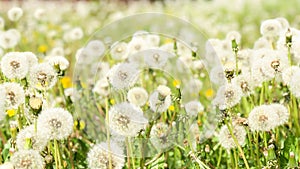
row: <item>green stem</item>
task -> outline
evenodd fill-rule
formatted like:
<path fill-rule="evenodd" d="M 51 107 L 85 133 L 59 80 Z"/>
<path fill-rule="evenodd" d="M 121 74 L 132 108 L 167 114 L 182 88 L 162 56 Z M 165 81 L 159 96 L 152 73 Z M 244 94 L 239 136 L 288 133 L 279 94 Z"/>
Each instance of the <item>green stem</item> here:
<path fill-rule="evenodd" d="M 56 164 L 56 168 L 58 169 L 62 169 L 62 165 L 60 153 L 60 149 L 58 143 L 56 139 L 54 139 L 54 145 L 55 155 L 58 162 L 57 161 Z M 58 163 L 58 166 L 57 164 Z"/>
<path fill-rule="evenodd" d="M 109 120 L 108 105 L 108 99 L 106 96 L 105 101 L 105 109 L 106 121 L 108 127 L 109 125 Z M 111 152 L 110 141 L 110 134 L 109 127 L 106 128 L 107 133 L 107 137 L 108 151 Z M 112 156 L 110 152 L 109 155 L 109 169 L 112 169 Z"/>
<path fill-rule="evenodd" d="M 259 137 L 259 133 L 257 132 L 256 132 L 256 139 L 255 137 L 256 145 L 256 160 L 258 168 L 260 168 L 260 164 L 259 151 L 259 140 L 258 142 Z"/>
<path fill-rule="evenodd" d="M 217 163 L 217 167 L 215 168 L 219 168 L 222 156 L 222 147 L 220 147 L 219 150 L 219 155 Z"/>
<path fill-rule="evenodd" d="M 230 125 L 227 121 L 226 119 L 225 122 L 230 133 L 239 151 L 240 152 L 244 162 L 247 169 L 250 169 L 246 158 L 244 153 L 242 149 L 237 140 L 237 139 L 234 134 L 231 126 L 232 122 L 231 124 L 231 118 L 230 121 Z"/>

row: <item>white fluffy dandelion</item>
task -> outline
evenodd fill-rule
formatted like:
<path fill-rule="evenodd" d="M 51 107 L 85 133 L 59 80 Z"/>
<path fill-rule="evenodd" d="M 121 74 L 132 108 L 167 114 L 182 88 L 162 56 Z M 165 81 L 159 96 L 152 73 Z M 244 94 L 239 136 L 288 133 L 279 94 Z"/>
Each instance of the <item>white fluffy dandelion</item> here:
<path fill-rule="evenodd" d="M 61 108 L 50 108 L 40 112 L 42 113 L 38 116 L 37 125 L 38 123 L 38 128 L 41 132 L 50 133 L 49 138 L 52 139 L 61 140 L 66 138 L 71 134 L 73 127 L 73 118 L 71 114 L 67 111 Z"/>
<path fill-rule="evenodd" d="M 219 141 L 224 148 L 229 149 L 237 147 L 231 134 L 227 126 L 225 125 L 224 124 L 221 128 L 221 129 L 218 136 L 219 140 Z M 243 126 L 238 125 L 234 125 L 233 124 L 232 129 L 233 134 L 237 140 L 238 144 L 242 146 L 244 145 L 246 137 L 246 132 Z"/>
<path fill-rule="evenodd" d="M 125 162 L 124 155 L 122 148 L 120 147 L 115 143 L 111 142 L 109 147 L 108 144 L 106 142 L 102 142 L 102 143 L 94 145 L 90 151 L 88 153 L 87 157 L 88 167 L 91 169 L 104 169 L 109 168 L 110 163 L 108 162 L 112 161 L 111 162 L 112 169 L 122 169 L 124 165 Z"/>
<path fill-rule="evenodd" d="M 44 149 L 47 144 L 48 140 L 47 135 L 43 135 L 42 133 L 37 130 L 39 130 L 38 128 L 35 132 L 34 125 L 30 125 L 20 131 L 17 136 L 16 142 L 16 146 L 18 149 L 19 150 L 24 150 L 29 148 L 25 146 L 29 146 L 30 145 L 26 145 L 26 140 L 30 139 L 31 143 L 31 148 L 35 150 L 40 152 L 44 150 Z"/>
<path fill-rule="evenodd" d="M 0 30 L 0 47 L 2 47 L 4 49 L 14 48 L 18 43 L 20 39 L 20 37 L 19 32 L 14 32 L 16 31 L 7 30 L 9 31 L 1 32 Z"/>
<path fill-rule="evenodd" d="M 185 104 L 185 109 L 188 115 L 192 116 L 193 117 L 197 116 L 198 114 L 199 113 L 205 110 L 204 109 L 204 108 L 202 104 L 198 101 L 191 101 Z"/>
<path fill-rule="evenodd" d="M 59 69 L 59 71 L 65 71 L 69 66 L 69 62 L 65 57 L 61 56 L 50 56 L 49 58 L 48 56 L 47 62 L 56 69 Z"/>
<path fill-rule="evenodd" d="M 26 56 L 20 52 L 10 52 L 6 54 L 5 54 L 2 59 L 1 62 L 1 68 L 3 73 L 7 78 L 11 79 L 15 78 L 20 79 L 24 79 L 28 72 L 29 66 Z"/>
<path fill-rule="evenodd" d="M 23 89 L 21 85 L 17 83 L 11 82 L 6 82 L 2 84 L 1 83 L 0 87 L 3 91 L 4 89 L 5 103 L 5 108 L 8 109 L 17 109 L 19 105 L 25 103 L 25 94 Z"/>
<path fill-rule="evenodd" d="M 214 104 L 218 106 L 222 110 L 233 107 L 234 106 L 239 103 L 243 94 L 241 88 L 235 84 L 229 83 L 231 84 L 227 84 L 220 87 L 217 93 L 216 97 L 213 101 Z"/>
<path fill-rule="evenodd" d="M 168 109 L 172 102 L 171 99 L 171 91 L 169 87 L 162 85 L 160 85 L 157 89 L 157 90 L 152 93 L 149 98 L 150 109 L 155 112 L 161 112 L 159 113 L 166 111 Z"/>
<path fill-rule="evenodd" d="M 114 88 L 118 90 L 127 89 L 133 85 L 134 85 L 137 79 L 139 71 L 138 73 L 138 70 L 134 65 L 129 63 L 121 63 L 123 64 L 118 64 L 112 67 L 109 73 L 109 81 Z"/>
<path fill-rule="evenodd" d="M 144 117 L 143 112 L 140 108 L 132 104 L 126 102 L 122 102 L 124 103 L 117 104 L 110 108 L 109 113 L 109 124 L 108 124 L 114 133 L 124 136 L 128 136 L 132 137 L 136 136 L 139 131 L 143 129 L 148 122 L 148 120 Z"/>
<path fill-rule="evenodd" d="M 242 91 L 244 96 L 248 96 L 249 95 L 253 92 L 254 88 L 252 77 L 250 74 L 247 73 L 239 75 L 232 79 L 232 83 L 238 86 L 239 86 Z"/>
<path fill-rule="evenodd" d="M 261 24 L 260 28 L 260 32 L 263 36 L 268 37 L 275 37 L 279 35 L 282 29 L 281 23 L 278 20 L 274 19 L 270 19 L 263 21 Z"/>
<path fill-rule="evenodd" d="M 102 78 L 98 80 L 95 85 L 93 89 L 93 93 L 94 92 L 100 95 L 101 96 L 105 97 L 106 95 L 107 97 L 110 92 L 109 91 L 109 83 L 107 79 L 108 78 Z"/>
<path fill-rule="evenodd" d="M 216 66 L 212 68 L 210 73 L 210 77 L 209 75 L 211 81 L 216 84 L 224 84 L 226 81 L 225 73 L 223 67 L 217 66 Z"/>
<path fill-rule="evenodd" d="M 36 65 L 31 68 L 30 73 L 29 80 L 29 84 L 34 88 L 40 90 L 47 90 L 53 87 L 56 83 L 57 79 L 57 75 L 55 71 L 52 66 L 47 63 L 43 63 Z"/>
<path fill-rule="evenodd" d="M 38 64 L 38 58 L 37 57 L 34 53 L 30 52 L 22 52 L 23 56 L 24 54 L 27 59 L 29 68 Z"/>
<path fill-rule="evenodd" d="M 300 73 L 300 68 L 297 66 L 290 66 L 283 70 L 282 75 L 282 79 L 284 83 L 284 84 L 289 85 L 291 81 L 294 74 L 298 72 Z"/>
<path fill-rule="evenodd" d="M 130 89 L 127 94 L 127 98 L 129 102 L 138 106 L 142 106 L 147 102 L 148 98 L 148 94 L 146 90 L 144 88 L 140 87 L 135 87 L 131 89 Z"/>
<path fill-rule="evenodd" d="M 10 160 L 11 160 L 11 162 L 16 169 L 43 169 L 44 167 L 44 162 L 43 158 L 39 153 L 38 151 L 33 150 L 29 149 L 31 150 L 21 150 L 14 153 Z"/>
<path fill-rule="evenodd" d="M 123 60 L 127 58 L 128 56 L 128 44 L 125 42 L 117 42 L 116 44 L 112 45 L 110 53 L 112 58 L 116 60 Z"/>
<path fill-rule="evenodd" d="M 166 65 L 169 58 L 173 56 L 169 53 L 164 51 L 153 49 L 151 50 L 147 50 L 142 52 L 143 56 L 144 54 L 144 59 L 147 66 L 157 68 L 162 68 Z"/>
<path fill-rule="evenodd" d="M 170 126 L 165 123 L 161 122 L 154 124 L 151 129 L 150 136 L 150 140 L 154 147 L 158 150 L 163 150 L 169 148 L 172 143 L 171 134 L 171 130 Z"/>
<path fill-rule="evenodd" d="M 23 10 L 21 8 L 17 7 L 14 7 L 10 9 L 7 13 L 9 20 L 14 21 L 16 21 L 20 19 L 23 15 Z"/>
<path fill-rule="evenodd" d="M 273 129 L 277 126 L 279 125 L 280 121 L 278 114 L 273 111 L 273 109 L 270 109 L 270 107 L 266 105 L 260 105 L 262 106 L 255 107 L 250 113 L 248 119 L 249 126 L 252 131 L 269 131 Z"/>
<path fill-rule="evenodd" d="M 288 121 L 289 117 L 289 112 L 287 108 L 283 105 L 278 103 L 274 103 L 269 105 L 268 105 L 274 112 L 275 113 L 278 115 L 279 119 L 278 125 L 280 125 L 284 124 Z"/>

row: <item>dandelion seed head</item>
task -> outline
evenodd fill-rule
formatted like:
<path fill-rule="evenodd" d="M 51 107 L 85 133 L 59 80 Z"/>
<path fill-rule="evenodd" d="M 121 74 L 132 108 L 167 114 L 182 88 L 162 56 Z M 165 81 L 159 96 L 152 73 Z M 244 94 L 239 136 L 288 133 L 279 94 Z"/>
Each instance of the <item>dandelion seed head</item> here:
<path fill-rule="evenodd" d="M 5 54 L 2 59 L 1 62 L 1 68 L 3 73 L 7 78 L 11 79 L 15 78 L 19 79 L 23 79 L 27 75 L 29 67 L 28 61 L 25 55 L 20 52 L 10 52 L 6 54 Z"/>
<path fill-rule="evenodd" d="M 7 17 L 8 15 L 9 20 L 14 21 L 16 21 L 20 19 L 23 15 L 23 9 L 22 9 L 18 7 L 15 7 L 11 8 L 7 13 Z"/>
<path fill-rule="evenodd" d="M 112 67 L 108 75 L 109 79 L 109 81 L 114 88 L 118 90 L 128 89 L 130 87 L 135 84 L 136 81 L 138 76 L 138 71 L 133 64 L 127 63 L 121 63 L 123 64 L 118 64 Z"/>
<path fill-rule="evenodd" d="M 281 23 L 278 20 L 274 19 L 270 19 L 263 21 L 261 24 L 260 28 L 260 32 L 263 36 L 268 37 L 275 37 L 279 35 L 282 29 Z"/>
<path fill-rule="evenodd" d="M 61 56 L 52 56 L 48 57 L 47 61 L 51 66 L 55 68 L 56 67 L 61 71 L 65 71 L 69 66 L 69 62 L 65 57 Z"/>
<path fill-rule="evenodd" d="M 289 85 L 290 85 L 290 83 L 294 74 L 298 72 L 300 73 L 300 68 L 297 66 L 291 66 L 286 68 L 285 68 L 282 73 L 282 77 L 284 84 Z"/>
<path fill-rule="evenodd" d="M 229 149 L 237 147 L 231 134 L 227 126 L 225 125 L 223 125 L 220 130 L 219 135 L 218 134 L 219 141 L 224 148 Z M 246 136 L 246 132 L 243 126 L 237 125 L 233 125 L 232 128 L 233 135 L 235 136 L 239 145 L 243 146 L 245 142 Z"/>
<path fill-rule="evenodd" d="M 223 110 L 227 108 L 230 108 L 234 106 L 239 103 L 243 94 L 241 88 L 235 84 L 231 83 L 229 84 L 228 84 L 221 86 L 218 90 L 216 97 L 213 101 L 213 104 L 218 106 L 221 110 Z"/>
<path fill-rule="evenodd" d="M 291 78 L 290 85 L 290 89 L 292 93 L 295 97 L 300 98 L 300 72 L 298 71 L 294 73 Z"/>
<path fill-rule="evenodd" d="M 159 113 L 166 111 L 168 109 L 172 102 L 171 97 L 172 96 L 168 95 L 163 97 L 162 96 L 158 91 L 153 92 L 150 96 L 149 99 L 149 101 L 150 109 L 155 112 L 161 112 Z"/>
<path fill-rule="evenodd" d="M 248 119 L 249 126 L 252 131 L 269 131 L 275 128 L 275 127 L 279 125 L 280 120 L 278 114 L 273 112 L 271 108 L 270 110 L 270 107 L 266 105 L 260 105 L 262 106 L 255 107 L 250 113 Z"/>
<path fill-rule="evenodd" d="M 53 87 L 56 83 L 57 79 L 57 75 L 55 71 L 52 66 L 47 63 L 42 63 L 32 67 L 31 71 L 30 69 L 29 84 L 34 88 L 40 90 L 47 90 Z"/>
<path fill-rule="evenodd" d="M 48 108 L 50 109 L 43 110 L 39 116 L 38 117 L 37 123 L 39 129 L 47 134 L 49 134 L 49 138 L 52 139 L 61 140 L 66 138 L 71 134 L 73 127 L 73 118 L 71 114 L 67 111 L 61 108 Z"/>
<path fill-rule="evenodd" d="M 4 32 L 0 32 L 0 47 L 2 47 L 4 49 L 14 48 L 18 43 L 20 39 L 20 33 L 18 31 L 11 29 L 9 30 Z"/>
<path fill-rule="evenodd" d="M 282 125 L 286 123 L 288 121 L 289 117 L 289 112 L 287 108 L 283 105 L 278 103 L 274 103 L 269 105 L 268 105 L 274 112 L 275 113 L 277 114 L 279 118 L 278 125 Z"/>
<path fill-rule="evenodd" d="M 44 167 L 44 162 L 43 157 L 38 153 L 40 152 L 31 149 L 29 150 L 21 150 L 14 153 L 10 160 L 14 167 L 18 169 L 43 169 Z"/>
<path fill-rule="evenodd" d="M 88 153 L 87 157 L 88 167 L 91 169 L 104 169 L 109 168 L 109 163 L 110 159 L 109 159 L 111 156 L 111 160 L 112 168 L 115 169 L 122 169 L 125 163 L 123 150 L 116 143 L 112 142 L 111 142 L 109 147 L 106 142 L 102 142 L 102 143 L 94 145 L 90 151 Z"/>
<path fill-rule="evenodd" d="M 128 56 L 128 44 L 125 42 L 117 42 L 116 44 L 112 45 L 111 50 L 110 52 L 113 59 L 119 60 L 123 60 L 127 58 Z"/>
<path fill-rule="evenodd" d="M 109 113 L 109 125 L 112 131 L 113 131 L 120 135 L 125 136 L 129 136 L 131 137 L 136 136 L 139 131 L 143 129 L 148 122 L 148 120 L 144 117 L 143 112 L 140 108 L 130 103 L 124 102 L 123 103 L 117 104 L 110 108 Z"/>
<path fill-rule="evenodd" d="M 166 123 L 160 122 L 155 124 L 154 124 L 151 129 L 150 136 L 150 140 L 154 147 L 158 150 L 163 150 L 169 148 L 171 144 L 171 129 Z"/>
<path fill-rule="evenodd" d="M 4 91 L 5 101 L 5 107 L 7 110 L 12 109 L 17 109 L 19 105 L 25 103 L 25 94 L 23 89 L 21 85 L 17 83 L 13 82 L 6 82 L 0 85 L 0 87 Z"/>
<path fill-rule="evenodd" d="M 205 110 L 204 109 L 204 108 L 202 104 L 198 101 L 191 101 L 185 104 L 185 109 L 188 115 L 192 116 L 193 117 L 197 116 L 198 114 L 199 113 Z"/>
<path fill-rule="evenodd" d="M 20 131 L 17 136 L 16 142 L 16 146 L 18 149 L 19 150 L 23 150 L 27 149 L 26 144 L 26 139 L 30 139 L 31 141 L 31 143 L 32 149 L 40 152 L 43 151 L 48 142 L 48 138 L 47 135 L 41 135 L 43 134 L 39 132 L 39 129 L 37 129 L 37 133 L 35 130 L 33 125 L 30 125 Z"/>
<path fill-rule="evenodd" d="M 131 89 L 130 89 L 127 94 L 127 98 L 129 102 L 133 104 L 138 106 L 142 106 L 147 102 L 148 98 L 148 94 L 146 90 L 144 88 L 140 87 L 135 87 Z"/>

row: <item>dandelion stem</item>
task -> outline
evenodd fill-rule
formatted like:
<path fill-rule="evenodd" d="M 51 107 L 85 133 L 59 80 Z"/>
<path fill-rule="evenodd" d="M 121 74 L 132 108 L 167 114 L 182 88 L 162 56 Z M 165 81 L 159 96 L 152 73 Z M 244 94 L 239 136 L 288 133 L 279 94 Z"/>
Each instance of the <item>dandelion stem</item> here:
<path fill-rule="evenodd" d="M 217 163 L 217 167 L 215 168 L 219 168 L 222 156 L 222 147 L 220 147 L 219 150 L 219 155 Z"/>
<path fill-rule="evenodd" d="M 237 139 L 234 134 L 232 128 L 231 123 L 232 125 L 231 120 L 230 118 L 230 125 L 227 121 L 226 119 L 225 122 L 232 137 L 235 143 L 238 148 L 239 152 L 240 152 L 244 162 L 247 169 L 250 169 L 246 158 L 244 153 L 242 149 L 237 140 Z"/>
<path fill-rule="evenodd" d="M 109 120 L 108 105 L 108 98 L 105 98 L 105 108 L 106 122 L 107 126 L 106 128 L 107 136 L 107 140 L 109 155 L 109 169 L 112 169 L 112 156 L 110 152 L 111 152 L 110 139 L 110 133 L 108 125 L 109 127 Z"/>
<path fill-rule="evenodd" d="M 54 143 L 55 155 L 58 162 L 58 165 L 55 167 L 58 169 L 62 169 L 62 166 L 60 154 L 60 149 L 58 143 L 56 139 L 54 139 Z"/>
<path fill-rule="evenodd" d="M 256 139 L 255 137 L 256 145 L 256 160 L 258 168 L 260 168 L 260 164 L 259 151 L 259 140 L 258 142 L 259 137 L 259 133 L 257 132 L 256 132 Z"/>

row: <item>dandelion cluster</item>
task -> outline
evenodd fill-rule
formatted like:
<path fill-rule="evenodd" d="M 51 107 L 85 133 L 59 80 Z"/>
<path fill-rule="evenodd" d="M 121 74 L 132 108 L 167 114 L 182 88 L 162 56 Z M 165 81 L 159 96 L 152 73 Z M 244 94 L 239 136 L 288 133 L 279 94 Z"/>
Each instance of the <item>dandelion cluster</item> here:
<path fill-rule="evenodd" d="M 300 106 L 300 37 L 298 7 L 300 3 L 295 1 L 287 2 L 272 2 L 220 0 L 206 1 L 126 1 L 103 2 L 89 1 L 52 3 L 48 2 L 0 2 L 0 155 L 0 169 L 87 168 L 93 169 L 154 168 L 295 168 L 300 167 Z M 154 14 L 136 14 L 151 11 L 167 13 L 172 15 Z"/>

